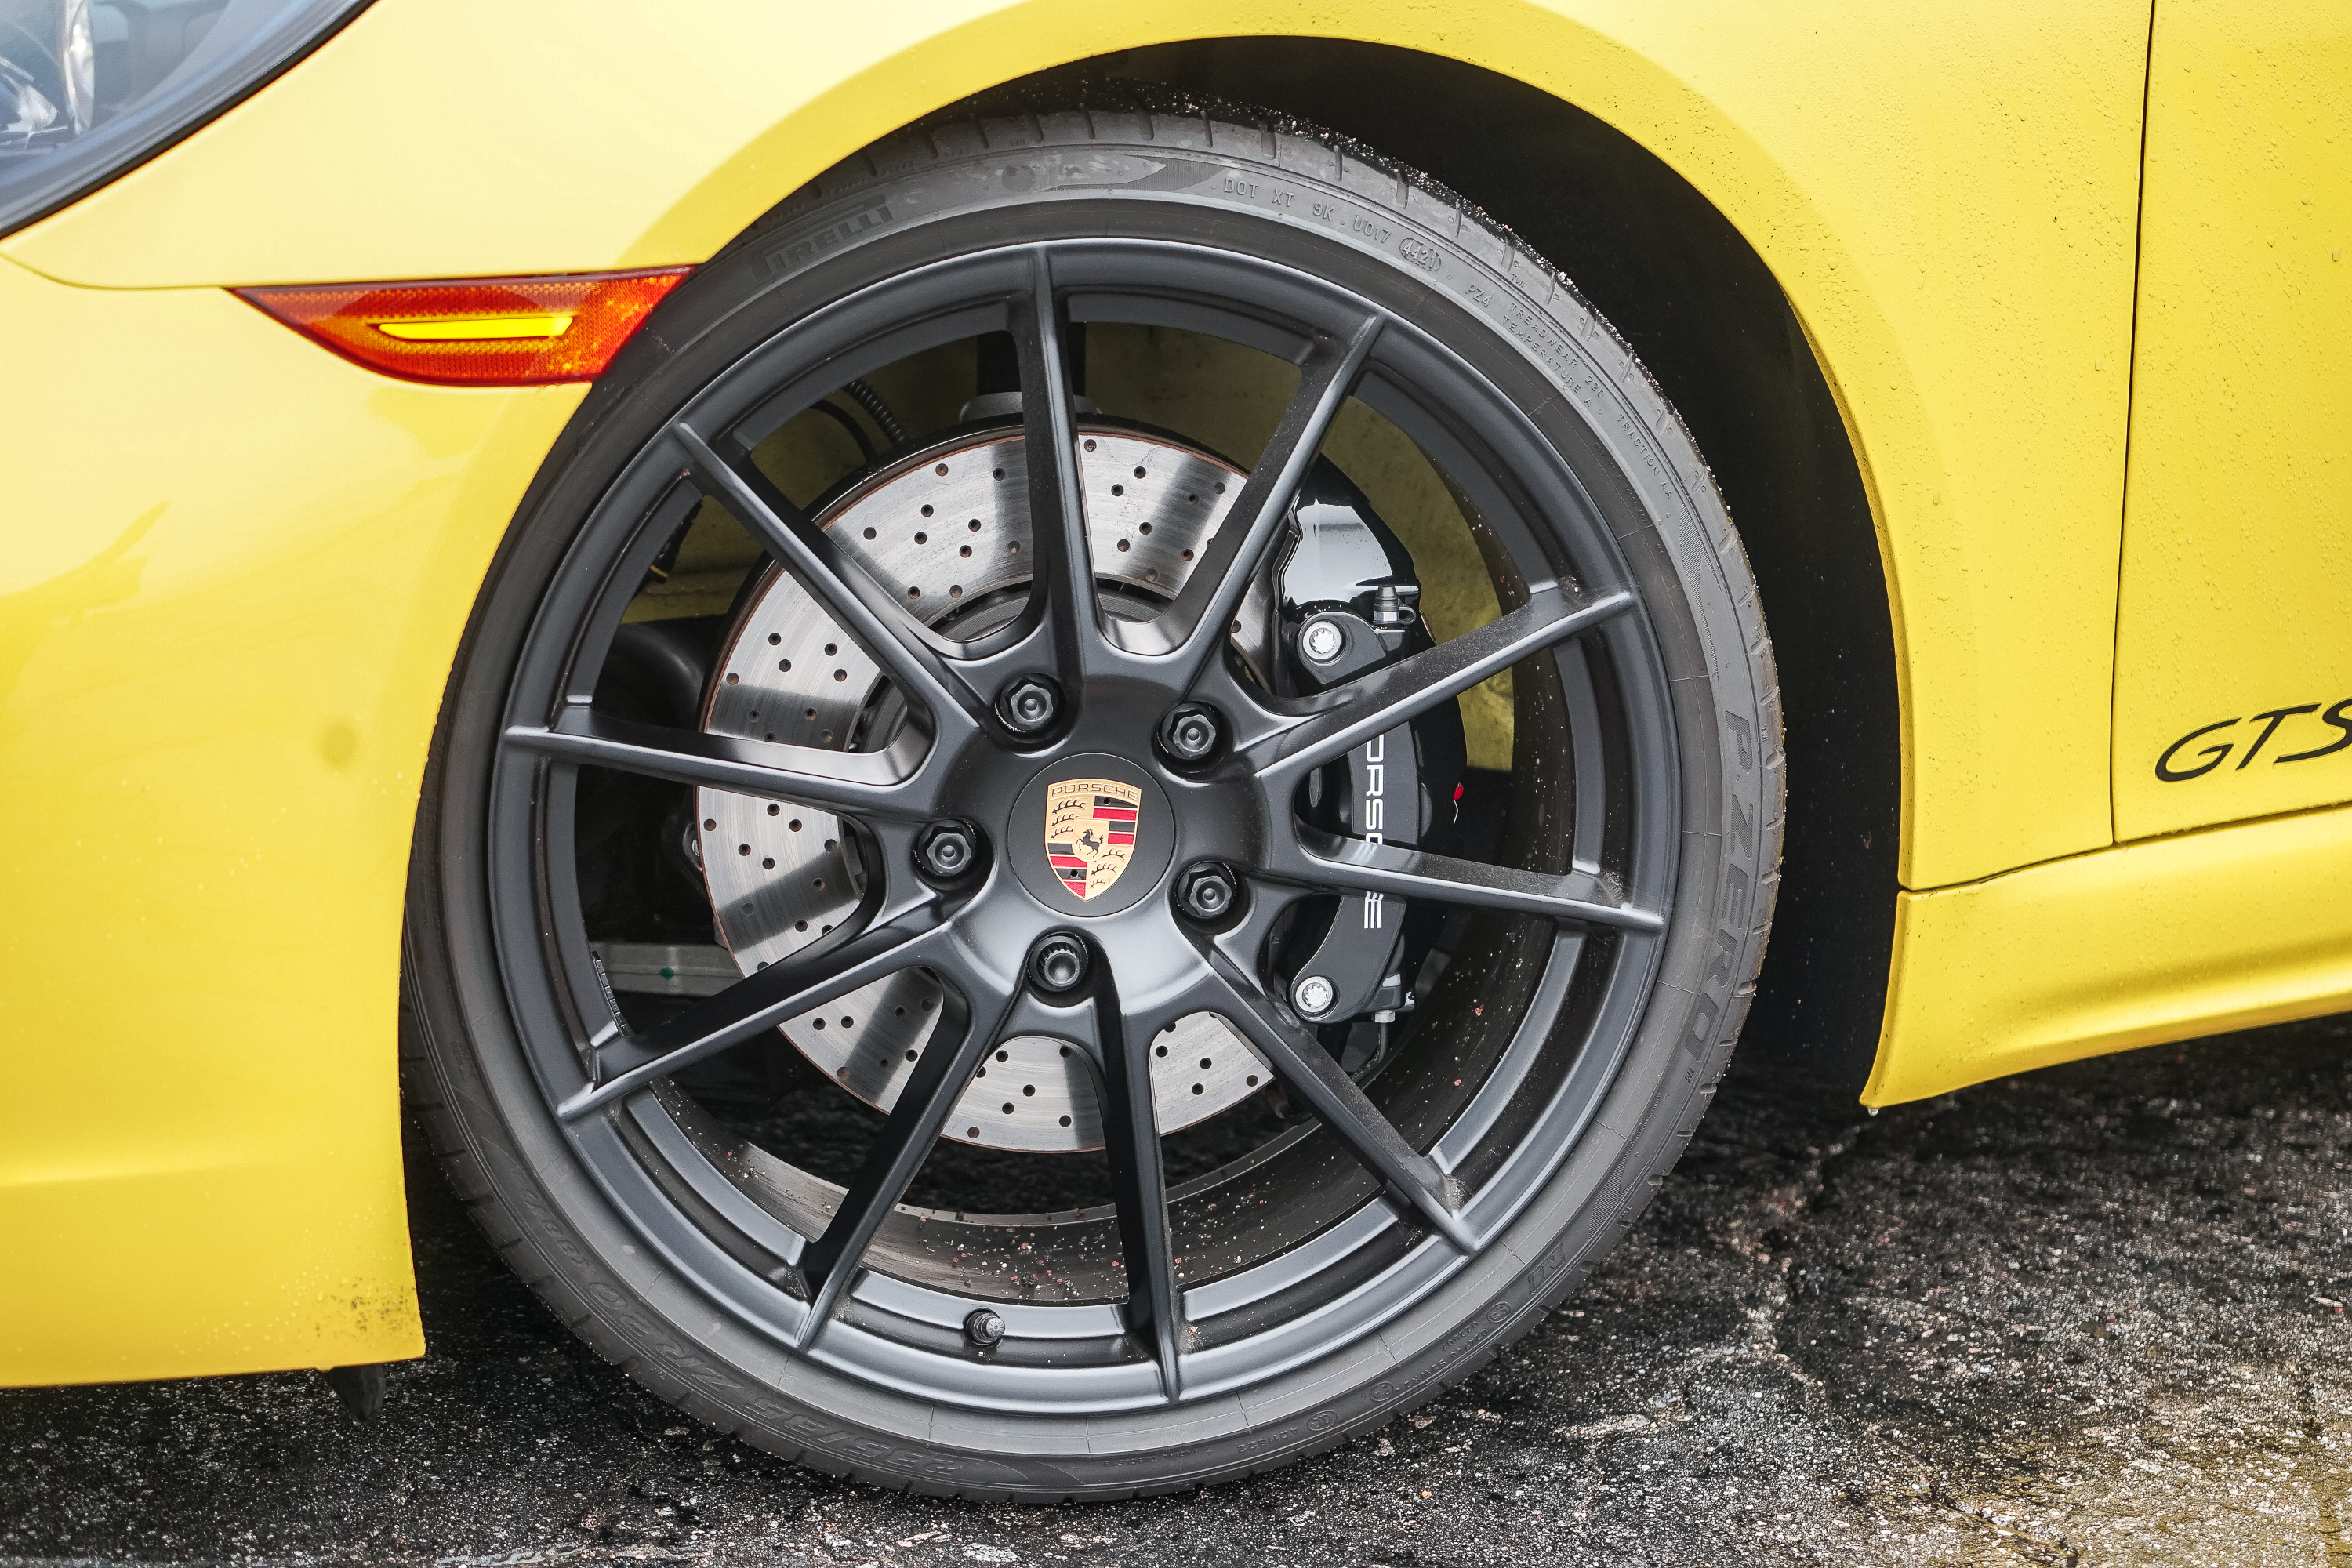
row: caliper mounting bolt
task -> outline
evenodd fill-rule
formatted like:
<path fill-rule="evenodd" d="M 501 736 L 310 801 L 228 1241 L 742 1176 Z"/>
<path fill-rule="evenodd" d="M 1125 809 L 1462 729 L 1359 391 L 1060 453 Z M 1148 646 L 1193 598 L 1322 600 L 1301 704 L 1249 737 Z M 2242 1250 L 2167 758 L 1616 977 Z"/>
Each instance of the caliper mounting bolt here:
<path fill-rule="evenodd" d="M 1016 679 L 999 696 L 998 711 L 1006 726 L 1023 736 L 1042 733 L 1054 723 L 1059 707 L 1059 694 L 1052 681 L 1043 677 L 1032 675 Z"/>
<path fill-rule="evenodd" d="M 1221 738 L 1222 725 L 1215 710 L 1200 703 L 1182 703 L 1171 710 L 1162 721 L 1160 731 L 1160 744 L 1170 756 L 1181 763 L 1197 763 L 1206 758 L 1216 749 Z"/>
<path fill-rule="evenodd" d="M 1328 1013 L 1336 1002 L 1336 990 L 1330 980 L 1319 974 L 1308 974 L 1299 978 L 1293 986 L 1292 998 L 1294 1005 L 1302 1016 L 1311 1018 L 1318 1018 Z"/>
<path fill-rule="evenodd" d="M 1226 867 L 1211 861 L 1188 868 L 1178 883 L 1178 902 L 1182 911 L 1200 921 L 1218 921 L 1233 909 L 1237 893 L 1234 879 Z"/>
<path fill-rule="evenodd" d="M 974 833 L 964 822 L 946 821 L 928 825 L 917 841 L 916 855 L 919 867 L 935 879 L 950 879 L 961 877 L 972 868 L 978 855 Z"/>
<path fill-rule="evenodd" d="M 1328 617 L 1318 617 L 1308 622 L 1298 634 L 1298 647 L 1303 657 L 1316 665 L 1327 665 L 1338 659 L 1345 650 L 1347 640 L 1345 628 L 1340 623 Z"/>
<path fill-rule="evenodd" d="M 1069 933 L 1055 933 L 1044 938 L 1032 952 L 1028 967 L 1033 982 L 1040 990 L 1055 995 L 1072 991 L 1085 979 L 1088 965 L 1088 950 L 1081 941 Z"/>

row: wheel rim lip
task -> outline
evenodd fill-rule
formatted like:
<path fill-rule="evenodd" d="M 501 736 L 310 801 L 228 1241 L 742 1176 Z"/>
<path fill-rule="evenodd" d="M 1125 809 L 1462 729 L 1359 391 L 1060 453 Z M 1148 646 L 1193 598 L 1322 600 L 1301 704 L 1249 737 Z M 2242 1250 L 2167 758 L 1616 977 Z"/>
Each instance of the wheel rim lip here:
<path fill-rule="evenodd" d="M 1545 1175 L 1573 1151 L 1630 1041 L 1654 979 L 1664 939 L 1630 932 L 1621 934 L 1603 1006 L 1591 1020 L 1570 1071 L 1518 1147 L 1474 1194 L 1463 1212 L 1485 1238 L 1479 1253 L 1459 1257 L 1435 1239 L 1424 1241 L 1355 1297 L 1354 1327 L 1341 1338 L 1311 1331 L 1338 1303 L 1227 1345 L 1187 1352 L 1186 1403 L 1245 1385 L 1370 1333 L 1475 1260 L 1543 1187 Z M 919 1354 L 922 1376 L 904 1375 L 908 1348 L 841 1321 L 834 1323 L 808 1355 L 853 1376 L 922 1397 L 986 1408 L 1068 1415 L 1159 1406 L 1163 1403 L 1149 1363 L 1068 1371 L 971 1363 L 959 1357 Z M 663 1225 L 662 1218 L 682 1219 L 602 1118 L 564 1130 L 606 1195 L 669 1261 L 732 1317 L 771 1337 L 790 1340 L 804 1307 L 761 1280 L 753 1293 L 740 1289 L 749 1277 L 694 1228 Z M 523 675 L 551 621 L 576 625 L 587 618 L 559 605 L 582 552 L 610 558 L 597 544 L 624 513 L 626 533 L 658 533 L 644 520 L 657 513 L 669 487 L 658 435 L 630 459 L 595 503 L 527 634 L 507 703 L 509 721 L 531 721 L 533 700 Z M 1663 731 L 1634 726 L 1630 738 L 1654 753 L 1633 761 L 1652 787 L 1635 797 L 1650 818 L 1634 893 L 1664 909 L 1676 874 L 1675 839 L 1680 814 L 1671 720 Z M 860 300 L 907 281 L 901 273 L 814 312 L 747 352 L 684 402 L 679 414 L 703 421 L 732 402 L 736 414 L 715 427 L 741 424 L 753 408 L 782 398 L 775 377 L 763 374 L 804 329 Z M 518 1018 L 566 1015 L 560 979 L 543 972 L 537 921 L 511 919 L 518 911 L 494 895 L 493 914 L 501 974 Z M 492 765 L 490 830 L 493 879 L 531 839 L 539 803 L 530 763 L 501 747 Z M 1057 275 L 1064 258 L 1199 252 L 1272 277 L 1292 295 L 1362 302 L 1359 295 L 1279 264 L 1176 241 L 1053 241 Z M 1552 1021 L 1577 964 L 1557 932 L 1544 983 L 1487 1085 L 1502 1081 L 1507 1058 L 1531 1056 L 1543 1046 L 1537 1025 Z M 1665 710 L 1663 668 L 1643 612 L 1599 632 L 1620 662 L 1620 684 L 1647 677 Z M 1583 487 L 1524 413 L 1454 350 L 1432 338 L 1420 350 L 1452 361 L 1489 393 L 1486 407 L 1507 411 L 1559 469 L 1558 491 L 1581 499 Z M 562 1074 L 579 1072 L 577 1059 L 547 1055 L 541 1031 L 524 1030 L 527 1058 L 551 1104 L 560 1099 Z M 1475 1102 L 1438 1141 L 1437 1153 L 1456 1164 L 1468 1148 L 1448 1148 L 1457 1130 L 1476 1128 L 1457 1142 L 1474 1145 L 1497 1112 Z M 1245 1270 L 1188 1288 L 1185 1295 L 1238 1296 L 1255 1286 L 1233 1283 L 1297 1255 L 1297 1248 Z M 983 269 L 1036 247 L 1025 245 L 950 258 L 923 271 Z M 1631 580 L 1588 499 L 1580 505 L 1588 539 Z M 1324 1234 L 1360 1225 L 1385 1228 L 1377 1197 Z M 602 664 L 604 648 L 583 641 L 580 663 Z M 1029 1308 L 1020 1315 L 1093 1310 L 1055 1306 Z M 1024 1394 L 1039 1384 L 1060 1384 L 1049 1398 Z M 869 1337 L 887 1352 L 878 1359 L 864 1352 Z M 1565 531 L 1557 514 L 1546 513 L 1554 532 Z"/>

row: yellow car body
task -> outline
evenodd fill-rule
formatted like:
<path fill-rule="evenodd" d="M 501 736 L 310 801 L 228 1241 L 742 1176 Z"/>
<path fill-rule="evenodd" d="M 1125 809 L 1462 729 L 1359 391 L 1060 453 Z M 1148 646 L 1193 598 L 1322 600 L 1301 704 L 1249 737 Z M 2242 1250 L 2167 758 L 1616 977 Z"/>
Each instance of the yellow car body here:
<path fill-rule="evenodd" d="M 2352 15 L 2319 0 L 2087 0 L 2071 6 L 1484 0 L 1476 5 L 896 0 L 865 7 L 379 0 L 276 82 L 100 189 L 0 240 L 5 499 L 0 517 L 0 1384 L 159 1377 L 383 1362 L 422 1353 L 404 1210 L 396 1058 L 404 890 L 420 777 L 453 658 L 499 540 L 584 387 L 436 387 L 389 379 L 324 352 L 227 291 L 256 285 L 582 272 L 698 263 L 824 168 L 946 103 L 1062 62 L 1182 39 L 1328 35 L 1425 53 L 1510 77 L 1600 119 L 1664 161 L 1730 221 L 1780 282 L 1838 402 L 1877 527 L 1901 703 L 1901 845 L 1884 1026 L 1864 1100 L 1890 1104 L 2058 1060 L 2352 1006 L 2352 751 L 2316 755 L 2352 688 L 2351 534 L 2339 517 L 2352 465 Z"/>

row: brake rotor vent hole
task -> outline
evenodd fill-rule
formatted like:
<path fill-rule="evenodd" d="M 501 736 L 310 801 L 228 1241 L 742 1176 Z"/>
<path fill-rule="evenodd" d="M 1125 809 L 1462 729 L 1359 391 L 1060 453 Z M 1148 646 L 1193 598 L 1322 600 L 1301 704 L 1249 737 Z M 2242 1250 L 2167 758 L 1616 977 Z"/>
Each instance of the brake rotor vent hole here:
<path fill-rule="evenodd" d="M 1097 449 L 1097 442 L 1092 438 L 1087 438 L 1084 443 L 1084 449 L 1090 452 Z"/>
<path fill-rule="evenodd" d="M 780 633 L 772 632 L 769 636 L 768 640 L 771 646 L 780 645 L 782 639 Z"/>
<path fill-rule="evenodd" d="M 943 462 L 935 466 L 935 474 L 943 477 L 950 473 L 949 465 Z"/>
<path fill-rule="evenodd" d="M 781 811 L 781 805 L 772 803 L 766 807 L 767 815 L 773 816 L 780 815 Z"/>
<path fill-rule="evenodd" d="M 925 504 L 920 507 L 920 515 L 927 518 L 934 515 L 934 507 L 929 504 Z M 922 539 L 922 535 L 917 534 L 919 543 Z"/>

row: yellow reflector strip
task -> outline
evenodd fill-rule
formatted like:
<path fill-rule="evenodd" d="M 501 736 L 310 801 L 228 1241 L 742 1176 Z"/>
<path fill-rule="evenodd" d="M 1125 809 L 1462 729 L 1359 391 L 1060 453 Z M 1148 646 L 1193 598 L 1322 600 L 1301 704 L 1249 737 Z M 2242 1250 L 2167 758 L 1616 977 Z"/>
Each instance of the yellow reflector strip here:
<path fill-rule="evenodd" d="M 387 321 L 373 323 L 377 331 L 399 341 L 436 342 L 470 341 L 543 340 L 562 337 L 576 319 L 572 315 L 510 315 L 483 318 Z"/>

